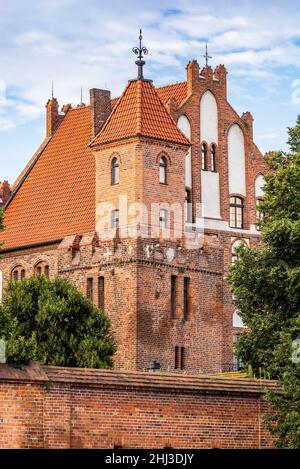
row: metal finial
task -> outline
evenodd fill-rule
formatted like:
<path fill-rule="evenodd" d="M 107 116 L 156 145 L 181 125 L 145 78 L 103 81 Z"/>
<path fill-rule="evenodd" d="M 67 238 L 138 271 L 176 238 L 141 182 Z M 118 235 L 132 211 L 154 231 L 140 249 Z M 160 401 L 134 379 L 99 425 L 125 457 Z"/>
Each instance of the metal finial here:
<path fill-rule="evenodd" d="M 54 97 L 54 83 L 52 79 L 51 86 L 51 99 L 55 98 Z"/>
<path fill-rule="evenodd" d="M 138 75 L 137 79 L 139 80 L 143 80 L 144 79 L 143 74 L 143 66 L 145 65 L 145 61 L 143 59 L 143 55 L 141 54 L 147 55 L 148 53 L 148 51 L 146 47 L 142 46 L 142 29 L 140 29 L 139 42 L 139 47 L 133 47 L 132 51 L 138 56 L 138 60 L 134 63 L 138 66 Z"/>
<path fill-rule="evenodd" d="M 83 89 L 81 85 L 80 101 L 81 106 L 83 102 Z"/>
<path fill-rule="evenodd" d="M 202 56 L 205 58 L 206 64 L 206 68 L 208 65 L 208 60 L 212 58 L 212 56 L 209 56 L 208 53 L 208 45 L 206 42 L 206 53 Z"/>

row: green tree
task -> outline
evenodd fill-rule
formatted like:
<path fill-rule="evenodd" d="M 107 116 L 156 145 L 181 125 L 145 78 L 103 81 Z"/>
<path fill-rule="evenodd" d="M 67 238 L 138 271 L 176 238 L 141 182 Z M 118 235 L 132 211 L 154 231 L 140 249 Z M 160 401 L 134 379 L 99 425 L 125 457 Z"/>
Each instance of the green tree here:
<path fill-rule="evenodd" d="M 110 333 L 110 322 L 108 318 L 76 289 L 66 278 L 58 277 L 51 281 L 44 276 L 39 275 L 19 282 L 10 281 L 4 293 L 3 301 L 0 307 L 0 338 L 4 339 L 6 344 L 7 362 L 13 364 L 26 364 L 30 361 L 37 361 L 42 364 L 62 366 L 100 368 L 111 368 L 113 364 L 112 358 L 116 348 Z"/>
<path fill-rule="evenodd" d="M 297 116 L 296 125 L 293 127 L 288 127 L 288 133 L 289 137 L 287 142 L 289 145 L 292 153 L 300 153 L 300 115 Z"/>
<path fill-rule="evenodd" d="M 237 249 L 238 259 L 230 269 L 229 280 L 241 316 L 248 329 L 239 338 L 237 353 L 245 365 L 250 367 L 258 377 L 263 370 L 271 377 L 279 380 L 285 391 L 285 395 L 278 395 L 267 391 L 267 399 L 274 405 L 275 415 L 265 417 L 265 423 L 269 429 L 277 438 L 277 446 L 289 448 L 300 448 L 300 364 L 292 360 L 294 340 L 300 339 L 300 116 L 298 116 L 296 127 L 288 129 L 289 138 L 292 154 L 286 154 L 282 152 L 274 154 L 270 160 L 271 172 L 266 178 L 264 199 L 259 208 L 263 215 L 260 225 L 262 236 L 262 243 L 258 247 L 248 248 L 242 245 Z"/>

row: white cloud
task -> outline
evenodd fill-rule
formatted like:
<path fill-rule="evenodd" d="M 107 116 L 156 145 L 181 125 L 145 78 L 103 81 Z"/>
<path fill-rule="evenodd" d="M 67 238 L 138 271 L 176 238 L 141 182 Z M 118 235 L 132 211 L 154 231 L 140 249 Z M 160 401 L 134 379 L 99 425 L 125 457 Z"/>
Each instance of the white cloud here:
<path fill-rule="evenodd" d="M 291 100 L 292 104 L 297 105 L 299 105 L 300 103 L 300 79 L 297 79 L 292 82 L 292 88 L 295 88 L 291 95 Z"/>

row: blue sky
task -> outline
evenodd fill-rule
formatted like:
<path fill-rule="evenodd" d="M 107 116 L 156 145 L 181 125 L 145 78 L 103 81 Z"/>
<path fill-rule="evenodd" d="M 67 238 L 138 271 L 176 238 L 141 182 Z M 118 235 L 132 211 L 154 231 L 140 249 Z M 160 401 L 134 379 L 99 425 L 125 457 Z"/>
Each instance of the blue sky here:
<path fill-rule="evenodd" d="M 193 58 L 204 64 L 203 54 L 208 40 L 212 67 L 223 62 L 228 69 L 228 99 L 239 113 L 250 109 L 255 119 L 254 126 L 256 142 L 263 152 L 272 149 L 285 148 L 287 125 L 293 125 L 300 108 L 300 0 L 229 1 L 215 0 L 142 0 L 105 0 L 28 0 L 0 0 L 0 180 L 7 179 L 13 181 L 42 141 L 45 131 L 45 104 L 51 93 L 51 80 L 54 80 L 54 93 L 61 105 L 70 102 L 76 105 L 80 100 L 80 89 L 82 85 L 84 101 L 88 103 L 88 90 L 93 87 L 111 89 L 113 97 L 119 95 L 129 79 L 136 76 L 132 47 L 137 44 L 138 29 L 143 27 L 144 41 L 149 50 L 145 72 L 145 76 L 153 79 L 156 86 L 184 80 L 186 63 Z"/>

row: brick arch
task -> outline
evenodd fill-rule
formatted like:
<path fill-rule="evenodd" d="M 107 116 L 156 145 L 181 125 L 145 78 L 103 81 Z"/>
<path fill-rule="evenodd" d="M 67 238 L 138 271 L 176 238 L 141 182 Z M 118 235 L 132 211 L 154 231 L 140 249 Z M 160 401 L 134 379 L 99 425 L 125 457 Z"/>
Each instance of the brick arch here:
<path fill-rule="evenodd" d="M 167 152 L 163 151 L 160 151 L 156 157 L 156 164 L 160 165 L 159 164 L 160 160 L 162 157 L 165 157 L 167 161 L 168 165 L 172 166 L 172 160 L 170 156 L 169 156 Z"/>
<path fill-rule="evenodd" d="M 209 91 L 212 94 L 216 101 L 218 112 L 219 112 L 220 105 L 219 98 L 210 87 L 206 87 L 201 93 L 199 97 L 199 108 L 200 106 L 201 100 L 205 93 Z"/>
<path fill-rule="evenodd" d="M 192 119 L 189 117 L 188 116 L 184 111 L 182 114 L 178 116 L 177 121 L 177 125 L 178 127 L 178 122 L 181 117 L 185 117 L 187 120 L 189 124 L 190 128 L 190 133 L 191 135 L 186 137 L 188 137 L 192 142 L 193 133 L 193 129 L 194 123 L 192 125 Z M 180 129 L 183 134 L 184 132 Z"/>
<path fill-rule="evenodd" d="M 237 120 L 233 120 L 228 126 L 225 133 L 227 142 L 227 146 L 228 144 L 228 135 L 231 128 L 235 125 L 237 125 L 239 127 L 243 134 L 244 140 L 246 143 L 246 139 L 247 137 L 246 132 L 241 124 L 241 122 Z M 245 146 L 245 152 L 246 150 L 246 144 Z"/>
<path fill-rule="evenodd" d="M 27 271 L 26 267 L 23 262 L 17 262 L 12 265 L 10 269 L 9 276 L 10 279 L 13 279 L 13 276 L 14 272 L 18 270 L 21 273 L 23 270 L 25 273 L 25 278 L 26 276 Z"/>
<path fill-rule="evenodd" d="M 113 152 L 110 156 L 107 161 L 108 168 L 110 168 L 113 160 L 115 158 L 117 158 L 120 164 L 122 164 L 122 160 L 120 154 L 116 152 Z"/>

